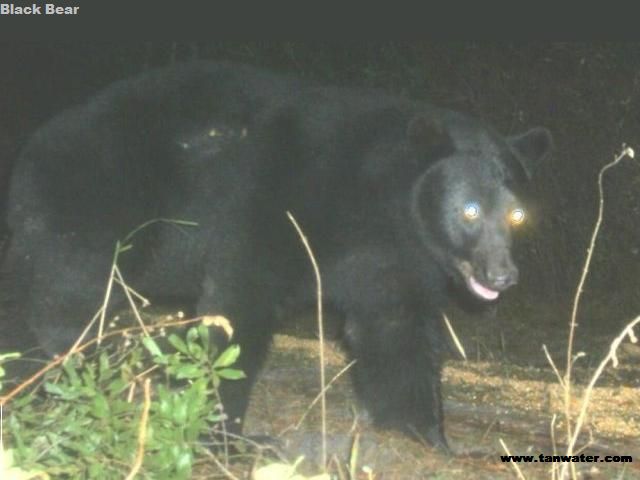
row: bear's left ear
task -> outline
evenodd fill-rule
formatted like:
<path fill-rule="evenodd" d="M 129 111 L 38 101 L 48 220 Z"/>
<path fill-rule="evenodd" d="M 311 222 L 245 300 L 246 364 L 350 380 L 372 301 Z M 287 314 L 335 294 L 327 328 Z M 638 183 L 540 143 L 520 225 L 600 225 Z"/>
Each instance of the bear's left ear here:
<path fill-rule="evenodd" d="M 522 134 L 510 137 L 506 141 L 517 154 L 528 177 L 530 178 L 532 169 L 536 163 L 545 158 L 553 148 L 553 141 L 551 133 L 546 128 L 540 127 L 536 127 Z"/>

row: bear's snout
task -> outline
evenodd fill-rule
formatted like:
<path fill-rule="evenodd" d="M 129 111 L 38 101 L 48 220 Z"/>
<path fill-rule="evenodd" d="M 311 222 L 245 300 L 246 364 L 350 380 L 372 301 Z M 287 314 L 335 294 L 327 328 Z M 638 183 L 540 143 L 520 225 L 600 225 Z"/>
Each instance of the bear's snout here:
<path fill-rule="evenodd" d="M 518 283 L 519 272 L 515 265 L 511 264 L 511 266 L 499 268 L 490 268 L 487 270 L 485 275 L 487 280 L 488 286 L 497 290 L 504 290 Z"/>

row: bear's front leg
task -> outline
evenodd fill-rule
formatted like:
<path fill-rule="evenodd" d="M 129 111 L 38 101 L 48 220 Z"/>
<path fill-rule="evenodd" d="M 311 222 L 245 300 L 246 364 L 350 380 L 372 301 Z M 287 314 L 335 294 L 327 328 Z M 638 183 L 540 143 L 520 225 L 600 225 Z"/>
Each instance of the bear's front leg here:
<path fill-rule="evenodd" d="M 357 394 L 377 425 L 403 431 L 443 449 L 448 449 L 443 426 L 443 412 L 441 392 L 441 370 L 440 347 L 434 344 L 438 336 L 425 321 L 415 322 L 404 319 L 393 319 L 400 311 L 370 313 L 365 315 L 351 314 L 347 320 L 345 340 L 350 354 L 357 362 L 353 368 L 354 386 Z"/>
<path fill-rule="evenodd" d="M 363 250 L 357 254 L 351 255 L 328 273 L 328 292 L 344 317 L 344 342 L 349 355 L 357 361 L 352 369 L 356 393 L 377 425 L 400 430 L 448 451 L 447 441 L 444 434 L 441 389 L 442 352 L 446 343 L 441 322 L 439 295 L 436 289 L 426 290 L 410 269 L 395 261 L 392 251 Z"/>

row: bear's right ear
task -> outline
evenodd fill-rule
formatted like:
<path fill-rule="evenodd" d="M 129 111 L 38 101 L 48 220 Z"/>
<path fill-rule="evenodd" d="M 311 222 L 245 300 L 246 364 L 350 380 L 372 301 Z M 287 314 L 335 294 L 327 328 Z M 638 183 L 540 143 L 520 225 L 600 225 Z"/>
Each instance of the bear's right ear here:
<path fill-rule="evenodd" d="M 522 134 L 510 137 L 507 140 L 512 149 L 517 153 L 520 161 L 528 177 L 531 178 L 531 174 L 537 163 L 549 155 L 553 148 L 553 139 L 551 133 L 546 128 L 540 127 L 536 127 Z"/>
<path fill-rule="evenodd" d="M 410 142 L 413 146 L 421 151 L 430 152 L 444 150 L 452 147 L 452 140 L 448 133 L 442 125 L 438 121 L 423 114 L 418 114 L 410 120 L 407 130 L 407 136 Z"/>

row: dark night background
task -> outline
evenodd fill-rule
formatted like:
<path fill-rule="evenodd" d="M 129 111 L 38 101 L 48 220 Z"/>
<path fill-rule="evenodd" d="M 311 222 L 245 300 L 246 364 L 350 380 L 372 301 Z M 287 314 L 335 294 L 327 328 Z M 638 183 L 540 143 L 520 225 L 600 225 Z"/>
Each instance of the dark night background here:
<path fill-rule="evenodd" d="M 57 112 L 86 98 L 113 81 L 153 67 L 199 58 L 232 60 L 296 74 L 326 84 L 373 86 L 472 114 L 494 125 L 503 134 L 517 133 L 535 125 L 547 126 L 555 136 L 556 152 L 535 171 L 531 217 L 517 252 L 521 271 L 521 284 L 506 296 L 496 315 L 488 315 L 489 324 L 469 324 L 461 333 L 466 337 L 502 335 L 502 353 L 514 360 L 545 362 L 539 345 L 565 339 L 571 303 L 597 212 L 597 171 L 620 151 L 623 141 L 639 150 L 640 128 L 640 43 L 477 43 L 391 42 L 338 44 L 282 42 L 209 42 L 197 43 L 155 42 L 123 44 L 73 43 L 0 43 L 0 60 L 4 70 L 0 80 L 0 163 L 3 195 L 9 166 L 32 131 Z M 585 303 L 581 311 L 578 344 L 602 337 L 603 346 L 640 308 L 638 281 L 640 268 L 640 169 L 635 161 L 625 160 L 605 178 L 605 221 L 586 288 Z"/>

